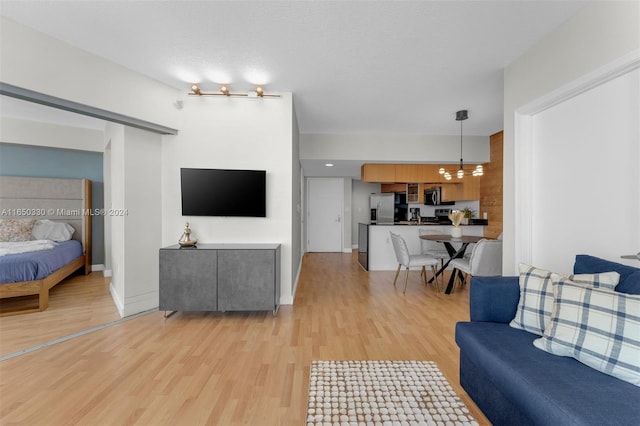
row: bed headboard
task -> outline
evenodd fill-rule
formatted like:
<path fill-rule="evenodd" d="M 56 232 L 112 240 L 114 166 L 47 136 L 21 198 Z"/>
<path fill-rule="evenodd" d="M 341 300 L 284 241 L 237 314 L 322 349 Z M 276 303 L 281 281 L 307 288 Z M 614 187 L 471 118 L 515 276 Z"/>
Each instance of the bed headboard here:
<path fill-rule="evenodd" d="M 72 238 L 81 241 L 85 254 L 85 271 L 90 271 L 91 261 L 91 192 L 91 181 L 87 179 L 74 179 L 4 176 L 0 176 L 0 209 L 4 211 L 3 218 L 19 218 L 48 219 L 54 221 L 68 223 L 76 229 Z M 27 214 L 9 214 L 17 212 L 13 209 L 21 209 L 20 213 Z"/>

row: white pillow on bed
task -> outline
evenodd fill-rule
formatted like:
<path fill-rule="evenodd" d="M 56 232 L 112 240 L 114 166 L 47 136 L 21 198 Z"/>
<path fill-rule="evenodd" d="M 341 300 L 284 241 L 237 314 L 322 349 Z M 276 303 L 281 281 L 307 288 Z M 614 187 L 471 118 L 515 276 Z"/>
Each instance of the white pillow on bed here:
<path fill-rule="evenodd" d="M 60 241 L 67 241 L 71 239 L 75 230 L 72 226 L 67 223 L 59 222 L 54 222 L 47 219 L 38 220 L 32 230 L 32 238 L 35 240 L 50 240 L 59 242 Z"/>

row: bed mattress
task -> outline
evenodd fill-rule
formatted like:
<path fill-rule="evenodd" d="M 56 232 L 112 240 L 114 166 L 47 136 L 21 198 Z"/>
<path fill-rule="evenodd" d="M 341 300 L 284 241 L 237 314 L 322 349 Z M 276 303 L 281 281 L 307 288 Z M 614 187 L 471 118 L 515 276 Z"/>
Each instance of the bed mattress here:
<path fill-rule="evenodd" d="M 83 255 L 82 245 L 79 241 L 73 240 L 60 242 L 52 249 L 16 254 L 7 255 L 0 257 L 0 284 L 27 281 L 38 280 L 44 278 L 63 266 Z"/>

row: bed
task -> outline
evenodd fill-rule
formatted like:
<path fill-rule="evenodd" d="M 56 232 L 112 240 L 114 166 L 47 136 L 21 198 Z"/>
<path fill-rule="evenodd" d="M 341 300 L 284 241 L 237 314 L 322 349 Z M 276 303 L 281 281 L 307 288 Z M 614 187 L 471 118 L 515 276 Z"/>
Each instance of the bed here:
<path fill-rule="evenodd" d="M 62 224 L 73 231 L 72 239 L 51 244 L 56 247 L 44 247 L 40 250 L 23 253 L 13 253 L 0 256 L 0 316 L 12 315 L 46 310 L 48 306 L 50 289 L 78 270 L 87 275 L 91 269 L 91 181 L 86 179 L 68 179 L 0 176 L 0 219 L 7 219 L 4 224 L 12 219 L 47 221 L 51 223 Z M 37 296 L 37 305 L 20 303 L 9 303 L 25 296 Z"/>

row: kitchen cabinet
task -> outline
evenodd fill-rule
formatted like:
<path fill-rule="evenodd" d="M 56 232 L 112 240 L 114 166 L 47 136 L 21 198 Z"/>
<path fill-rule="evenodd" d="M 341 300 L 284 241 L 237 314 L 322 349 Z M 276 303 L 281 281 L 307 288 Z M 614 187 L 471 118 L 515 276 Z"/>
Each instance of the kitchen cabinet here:
<path fill-rule="evenodd" d="M 481 180 L 479 177 L 469 176 L 465 176 L 464 181 L 462 185 L 463 187 L 462 200 L 480 200 L 480 184 Z"/>
<path fill-rule="evenodd" d="M 362 182 L 385 183 L 396 183 L 396 164 L 363 164 L 361 168 L 361 178 Z"/>
<path fill-rule="evenodd" d="M 440 167 L 439 165 L 421 165 L 419 171 L 418 178 L 417 182 L 428 183 L 437 183 L 441 182 L 441 179 L 444 179 L 439 173 L 438 171 Z"/>
<path fill-rule="evenodd" d="M 423 165 L 417 164 L 397 164 L 395 170 L 395 182 L 410 183 L 419 182 L 419 173 Z"/>
<path fill-rule="evenodd" d="M 421 185 L 417 183 L 408 183 L 407 186 L 407 203 L 419 203 L 420 201 L 420 189 Z"/>
<path fill-rule="evenodd" d="M 394 184 L 396 183 L 392 184 L 382 184 L 381 187 L 381 192 L 384 193 L 407 192 L 407 184 L 401 183 Z"/>
<path fill-rule="evenodd" d="M 441 201 L 446 202 L 462 200 L 463 192 L 463 183 L 440 183 L 441 191 Z"/>

